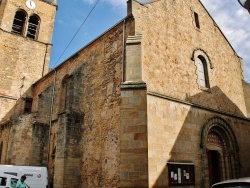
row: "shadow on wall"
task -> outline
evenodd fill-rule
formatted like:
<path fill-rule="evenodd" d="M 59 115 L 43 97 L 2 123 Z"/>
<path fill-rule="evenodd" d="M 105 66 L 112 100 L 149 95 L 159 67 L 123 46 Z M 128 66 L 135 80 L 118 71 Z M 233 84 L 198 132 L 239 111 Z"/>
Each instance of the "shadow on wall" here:
<path fill-rule="evenodd" d="M 241 174 L 240 163 L 243 163 L 239 159 L 238 141 L 240 131 L 238 128 L 244 124 L 249 126 L 250 122 L 246 120 L 245 116 L 242 112 L 222 91 L 219 87 L 214 87 L 210 89 L 213 97 L 208 98 L 209 93 L 205 92 L 186 98 L 186 101 L 190 102 L 193 104 L 202 104 L 202 101 L 207 101 L 210 109 L 197 105 L 189 106 L 183 122 L 178 121 L 182 118 L 176 118 L 176 125 L 171 125 L 174 127 L 169 134 L 175 140 L 170 150 L 168 160 L 165 166 L 160 166 L 164 163 L 157 163 L 156 166 L 163 169 L 161 173 L 154 184 L 153 188 L 164 187 L 169 187 L 169 183 L 173 187 L 180 187 L 180 182 L 191 182 L 193 175 L 195 184 L 191 184 L 187 187 L 198 187 L 209 188 L 214 183 L 226 179 L 234 178 L 247 174 Z M 186 167 L 190 168 L 194 167 L 194 172 L 187 170 Z M 244 155 L 250 156 L 250 151 L 245 151 Z M 158 132 L 159 138 L 165 133 L 163 132 Z M 178 131 L 174 131 L 172 130 L 178 126 Z M 170 122 L 163 122 L 166 126 Z M 162 148 L 167 148 L 163 143 Z M 250 139 L 245 135 L 248 140 L 250 143 Z M 171 103 L 181 103 L 179 102 L 172 102 Z M 163 101 L 167 99 L 159 99 Z M 169 103 L 161 103 L 165 105 Z M 182 105 L 178 105 L 180 109 Z M 165 107 L 162 109 L 166 109 L 169 107 Z M 168 113 L 172 112 L 170 109 Z M 168 118 L 171 118 L 169 114 Z M 167 170 L 171 168 L 169 172 Z"/>
<path fill-rule="evenodd" d="M 244 81 L 243 82 L 244 93 L 245 97 L 244 95 L 245 99 L 246 105 L 248 111 L 246 112 L 248 113 L 247 116 L 248 117 L 250 117 L 250 110 L 249 112 L 250 108 L 250 83 L 248 83 Z"/>
<path fill-rule="evenodd" d="M 1 151 L 0 160 L 1 164 L 31 165 L 47 165 L 47 154 L 40 152 L 47 148 L 48 143 L 49 129 L 49 116 L 43 117 L 44 111 L 50 110 L 50 105 L 45 105 L 37 112 L 31 112 L 32 101 L 33 95 L 33 87 L 31 86 L 24 93 L 16 102 L 16 103 L 12 108 L 5 116 L 0 123 L 1 129 L 0 140 L 3 144 L 1 146 Z M 49 86 L 45 91 L 50 95 L 52 91 Z M 46 100 L 51 100 L 51 96 L 50 98 Z M 42 99 L 45 96 L 41 96 Z"/>

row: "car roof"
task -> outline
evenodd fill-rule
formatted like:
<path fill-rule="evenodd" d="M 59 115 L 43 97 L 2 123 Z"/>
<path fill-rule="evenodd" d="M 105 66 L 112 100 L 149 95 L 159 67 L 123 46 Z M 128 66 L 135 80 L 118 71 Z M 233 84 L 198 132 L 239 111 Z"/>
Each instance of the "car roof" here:
<path fill-rule="evenodd" d="M 250 177 L 245 177 L 241 178 L 235 179 L 226 180 L 221 182 L 215 183 L 212 187 L 212 188 L 216 185 L 226 184 L 231 183 L 235 183 L 233 182 L 238 183 L 236 182 L 250 183 Z"/>

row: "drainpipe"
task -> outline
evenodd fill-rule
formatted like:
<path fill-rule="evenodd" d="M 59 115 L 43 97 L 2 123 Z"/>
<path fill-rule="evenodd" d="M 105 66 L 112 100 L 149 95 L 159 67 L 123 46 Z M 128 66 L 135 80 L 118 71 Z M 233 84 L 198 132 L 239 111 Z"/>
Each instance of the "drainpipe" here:
<path fill-rule="evenodd" d="M 8 132 L 8 139 L 6 149 L 5 160 L 5 164 L 7 164 L 7 160 L 6 162 L 7 158 L 8 152 L 9 147 L 10 135 L 11 124 L 9 123 L 8 122 L 6 126 L 7 126 L 8 129 L 9 127 Z M 13 126 L 13 125 L 12 124 L 12 126 Z"/>
<path fill-rule="evenodd" d="M 52 88 L 51 103 L 50 109 L 49 122 L 49 133 L 48 137 L 49 135 L 48 144 L 48 152 L 47 167 L 49 167 L 49 161 L 50 155 L 49 157 L 50 152 L 50 148 L 51 132 L 52 123 L 53 113 L 53 109 L 54 103 L 55 93 L 56 79 L 57 73 L 55 69 L 53 69 L 54 73 L 53 90 Z"/>
<path fill-rule="evenodd" d="M 48 44 L 45 44 L 46 47 L 45 52 L 43 66 L 41 78 L 42 77 L 44 76 L 44 72 L 46 61 L 48 49 Z"/>

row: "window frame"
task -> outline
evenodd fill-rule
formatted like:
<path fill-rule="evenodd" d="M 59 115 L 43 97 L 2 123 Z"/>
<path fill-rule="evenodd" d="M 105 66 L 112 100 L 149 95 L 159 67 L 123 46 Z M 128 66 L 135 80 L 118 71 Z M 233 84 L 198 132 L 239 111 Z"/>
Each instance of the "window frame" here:
<path fill-rule="evenodd" d="M 205 51 L 201 49 L 195 49 L 193 52 L 191 59 L 193 62 L 196 68 L 195 72 L 196 76 L 196 81 L 198 85 L 199 89 L 206 91 L 210 91 L 211 86 L 211 82 L 210 75 L 212 71 L 213 68 L 214 70 L 214 66 L 209 57 Z M 206 81 L 205 83 L 206 83 L 205 87 L 200 84 L 200 77 L 198 68 L 198 64 L 197 59 L 201 60 L 201 61 L 203 64 Z"/>
<path fill-rule="evenodd" d="M 37 14 L 34 14 L 30 15 L 28 20 L 27 25 L 26 37 L 31 39 L 36 40 L 38 37 L 39 30 L 40 24 L 40 20 L 41 20 L 39 16 Z M 37 24 L 32 23 L 31 20 L 32 18 L 36 18 Z M 31 32 L 34 31 L 34 34 L 30 34 L 30 32 Z M 36 29 L 32 29 L 33 26 Z M 32 37 L 30 36 L 34 36 L 34 38 Z"/>
<path fill-rule="evenodd" d="M 31 98 L 25 98 L 24 101 L 25 99 L 24 108 L 24 113 L 31 113 L 32 111 L 32 107 L 33 99 Z"/>
<path fill-rule="evenodd" d="M 15 13 L 13 20 L 11 31 L 11 33 L 12 33 L 23 36 L 25 33 L 25 29 L 27 21 L 27 13 L 26 11 L 22 9 L 18 9 Z M 23 15 L 23 20 L 20 20 L 18 17 L 19 14 L 23 14 L 22 17 Z M 23 22 L 20 24 L 15 23 L 17 22 L 21 22 L 19 21 Z M 20 27 L 21 29 L 18 28 Z"/>
<path fill-rule="evenodd" d="M 22 36 L 28 38 L 32 40 L 37 40 L 38 38 L 40 27 L 41 22 L 41 18 L 36 14 L 34 14 L 28 15 L 26 11 L 22 9 L 17 9 L 19 10 L 16 10 L 13 20 L 11 31 L 11 33 Z M 20 20 L 19 17 L 22 17 Z"/>
<path fill-rule="evenodd" d="M 194 12 L 194 19 L 196 28 L 200 30 L 202 28 L 200 27 L 199 14 L 198 13 L 194 11 L 193 14 Z"/>
<path fill-rule="evenodd" d="M 198 82 L 200 87 L 205 88 L 210 88 L 209 81 L 208 70 L 207 66 L 207 62 L 206 62 L 204 57 L 200 55 L 196 58 L 195 62 L 196 61 L 197 70 L 198 74 Z M 202 67 L 202 72 L 201 70 Z"/>

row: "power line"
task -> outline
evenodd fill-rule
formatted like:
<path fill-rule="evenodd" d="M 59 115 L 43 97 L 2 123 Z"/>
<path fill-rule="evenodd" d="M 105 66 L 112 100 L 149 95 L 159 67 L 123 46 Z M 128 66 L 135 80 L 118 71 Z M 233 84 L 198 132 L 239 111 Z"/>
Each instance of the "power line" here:
<path fill-rule="evenodd" d="M 93 11 L 99 2 L 99 0 L 97 0 L 93 7 L 85 19 L 82 23 L 78 30 L 77 31 L 74 35 L 71 40 L 62 53 L 56 62 L 57 63 L 54 63 L 52 67 L 56 66 L 59 61 L 63 55 L 70 45 L 80 30 L 86 21 Z"/>

